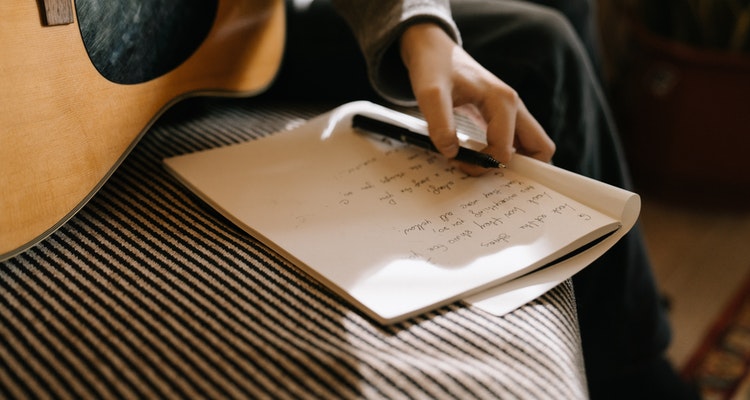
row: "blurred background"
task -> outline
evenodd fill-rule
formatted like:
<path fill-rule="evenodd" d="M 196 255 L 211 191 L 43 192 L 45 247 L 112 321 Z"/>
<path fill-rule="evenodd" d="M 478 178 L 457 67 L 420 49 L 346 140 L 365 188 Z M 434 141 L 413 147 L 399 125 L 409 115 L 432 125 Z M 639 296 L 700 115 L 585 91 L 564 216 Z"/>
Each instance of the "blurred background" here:
<path fill-rule="evenodd" d="M 619 125 L 638 191 L 644 203 L 641 219 L 659 283 L 669 304 L 675 334 L 670 357 L 688 373 L 694 374 L 710 343 L 721 340 L 722 331 L 739 314 L 742 301 L 750 288 L 750 148 L 750 0 L 601 0 L 596 3 L 601 43 L 603 81 Z M 714 368 L 726 374 L 746 374 L 750 352 L 750 321 L 745 323 L 728 349 L 740 355 L 713 360 Z"/>

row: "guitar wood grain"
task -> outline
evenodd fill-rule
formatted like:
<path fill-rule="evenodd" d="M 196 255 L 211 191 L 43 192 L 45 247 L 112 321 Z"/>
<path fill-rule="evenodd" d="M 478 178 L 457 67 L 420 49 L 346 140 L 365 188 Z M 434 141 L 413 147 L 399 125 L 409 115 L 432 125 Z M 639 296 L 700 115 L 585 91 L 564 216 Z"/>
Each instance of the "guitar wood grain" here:
<path fill-rule="evenodd" d="M 0 26 L 0 41 L 3 45 L 3 55 L 0 59 L 0 220 L 0 260 L 9 258 L 29 248 L 49 235 L 77 212 L 104 183 L 158 116 L 171 105 L 187 96 L 204 95 L 250 96 L 264 90 L 274 78 L 282 57 L 285 26 L 283 0 L 251 1 L 220 1 L 215 24 L 202 45 L 182 64 L 167 74 L 140 84 L 120 85 L 103 78 L 92 65 L 83 45 L 77 23 L 50 27 L 40 26 L 38 3 L 22 0 L 0 1 L 0 10 L 6 18 Z"/>

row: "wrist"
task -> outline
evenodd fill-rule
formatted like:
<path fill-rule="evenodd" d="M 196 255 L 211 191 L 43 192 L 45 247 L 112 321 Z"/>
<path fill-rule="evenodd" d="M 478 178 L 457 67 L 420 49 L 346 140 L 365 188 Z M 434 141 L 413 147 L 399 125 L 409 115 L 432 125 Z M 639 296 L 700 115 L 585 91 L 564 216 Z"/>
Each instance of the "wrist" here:
<path fill-rule="evenodd" d="M 434 48 L 435 46 L 446 45 L 452 46 L 456 44 L 452 38 L 438 24 L 431 22 L 419 22 L 411 25 L 406 28 L 399 39 L 400 53 L 403 62 L 408 68 L 415 55 L 427 48 Z"/>

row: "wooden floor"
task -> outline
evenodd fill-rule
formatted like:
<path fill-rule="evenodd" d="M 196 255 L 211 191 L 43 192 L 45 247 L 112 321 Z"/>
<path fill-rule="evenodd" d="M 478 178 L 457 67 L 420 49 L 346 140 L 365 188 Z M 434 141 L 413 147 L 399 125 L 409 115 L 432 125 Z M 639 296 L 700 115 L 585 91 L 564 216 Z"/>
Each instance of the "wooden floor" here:
<path fill-rule="evenodd" d="M 669 354 L 676 366 L 681 367 L 687 362 L 710 326 L 729 299 L 750 274 L 750 206 L 727 208 L 712 204 L 694 205 L 685 205 L 641 193 L 643 204 L 641 219 L 658 284 L 671 302 L 671 316 L 674 338 Z"/>

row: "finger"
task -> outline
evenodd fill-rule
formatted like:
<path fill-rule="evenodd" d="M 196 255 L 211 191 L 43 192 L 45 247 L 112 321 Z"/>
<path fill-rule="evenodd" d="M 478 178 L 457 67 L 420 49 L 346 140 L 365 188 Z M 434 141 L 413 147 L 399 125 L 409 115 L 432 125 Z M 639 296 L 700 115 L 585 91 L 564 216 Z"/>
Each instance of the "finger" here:
<path fill-rule="evenodd" d="M 546 162 L 550 162 L 555 151 L 555 145 L 551 138 L 548 136 L 541 125 L 532 115 L 525 106 L 523 102 L 519 102 L 518 112 L 516 122 L 516 137 L 518 145 L 518 152 L 542 161 Z"/>
<path fill-rule="evenodd" d="M 427 123 L 430 137 L 437 150 L 447 157 L 454 158 L 458 152 L 458 141 L 456 137 L 452 95 L 453 85 L 452 81 L 453 65 L 451 61 L 453 54 L 459 48 L 443 29 L 436 25 L 429 23 L 412 25 L 402 36 L 401 43 L 402 58 L 407 66 L 413 91 L 420 109 Z"/>
<path fill-rule="evenodd" d="M 512 111 L 507 113 L 495 111 L 492 117 L 486 119 L 487 135 L 487 139 L 488 145 L 480 151 L 491 155 L 503 164 L 507 164 L 515 151 L 514 145 L 513 147 L 515 118 Z M 474 165 L 461 163 L 460 168 L 466 173 L 473 176 L 477 176 L 486 173 L 489 169 Z"/>
<path fill-rule="evenodd" d="M 433 143 L 439 152 L 449 158 L 453 158 L 458 154 L 459 144 L 456 134 L 455 121 L 453 113 L 453 103 L 450 90 L 443 85 L 415 93 L 416 98 L 420 109 L 428 125 L 428 132 Z"/>
<path fill-rule="evenodd" d="M 518 112 L 517 111 L 517 105 L 519 101 L 517 93 L 508 87 L 494 90 L 494 95 L 490 97 L 480 109 L 480 111 L 487 122 L 487 147 L 483 150 L 492 155 L 500 162 L 505 164 L 509 163 L 516 150 L 514 144 Z"/>

